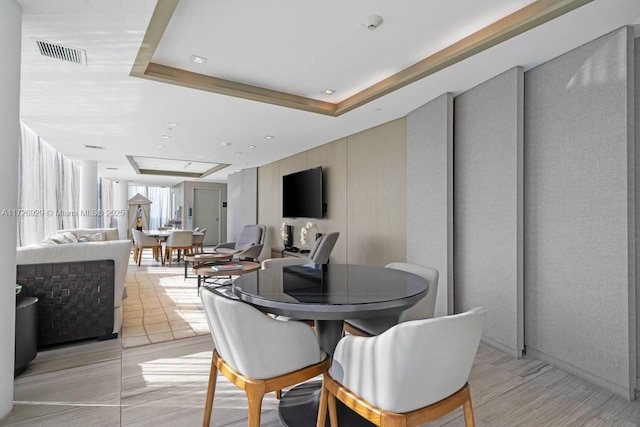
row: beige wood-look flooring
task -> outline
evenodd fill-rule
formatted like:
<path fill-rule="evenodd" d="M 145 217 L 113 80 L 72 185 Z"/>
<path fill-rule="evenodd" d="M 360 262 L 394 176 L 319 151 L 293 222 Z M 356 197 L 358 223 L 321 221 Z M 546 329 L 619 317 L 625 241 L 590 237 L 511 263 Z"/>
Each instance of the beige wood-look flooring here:
<path fill-rule="evenodd" d="M 201 336 L 126 349 L 122 349 L 120 339 L 68 346 L 41 352 L 25 373 L 15 380 L 15 408 L 0 426 L 201 426 L 212 347 L 211 337 Z M 470 379 L 477 426 L 640 426 L 640 402 L 629 402 L 606 391 L 534 359 L 515 360 L 481 343 Z M 220 376 L 218 380 L 211 426 L 246 426 L 246 399 L 242 391 Z M 281 426 L 277 413 L 277 401 L 271 392 L 263 401 L 263 426 Z M 464 426 L 461 411 L 457 411 L 430 425 Z"/>
<path fill-rule="evenodd" d="M 0 426 L 80 426 L 84 427 L 105 426 L 201 426 L 213 344 L 209 334 L 129 348 L 122 348 L 122 338 L 99 342 L 92 341 L 41 351 L 24 374 L 15 379 L 14 394 L 14 410 L 1 422 Z M 517 360 L 481 343 L 471 374 L 470 381 L 477 426 L 614 426 L 619 427 L 640 426 L 640 402 L 629 402 L 602 389 L 532 358 Z M 219 375 L 211 426 L 247 426 L 247 402 L 244 393 Z M 166 274 L 184 274 L 183 266 L 172 267 L 170 272 L 148 259 L 139 270 L 137 266 L 132 270 L 140 284 L 156 280 L 166 280 Z M 282 426 L 277 415 L 277 401 L 271 392 L 263 401 L 262 426 Z M 458 410 L 429 425 L 453 427 L 464 426 L 462 411 Z M 172 279 L 170 288 L 196 294 L 195 284 Z"/>

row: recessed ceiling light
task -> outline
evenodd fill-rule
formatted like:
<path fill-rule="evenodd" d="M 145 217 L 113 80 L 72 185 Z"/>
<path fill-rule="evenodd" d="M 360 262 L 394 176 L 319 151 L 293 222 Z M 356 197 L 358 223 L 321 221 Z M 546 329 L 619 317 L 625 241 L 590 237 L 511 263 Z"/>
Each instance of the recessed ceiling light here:
<path fill-rule="evenodd" d="M 165 148 L 165 146 L 163 145 L 158 145 L 155 147 L 160 148 Z"/>
<path fill-rule="evenodd" d="M 120 170 L 116 167 L 108 167 L 105 169 L 110 170 Z"/>
<path fill-rule="evenodd" d="M 274 137 L 275 136 L 269 135 L 265 135 L 265 139 L 273 139 Z"/>
<path fill-rule="evenodd" d="M 200 155 L 196 155 L 196 158 L 202 158 L 205 156 Z"/>
<path fill-rule="evenodd" d="M 172 136 L 164 134 L 160 136 L 162 137 L 160 138 L 168 139 L 172 138 L 170 137 Z"/>
<path fill-rule="evenodd" d="M 179 123 L 173 122 L 168 122 L 167 126 L 169 127 L 167 128 L 175 128 L 179 126 Z"/>
<path fill-rule="evenodd" d="M 207 60 L 207 58 L 200 56 L 196 55 L 192 55 L 191 58 L 191 62 L 195 63 L 196 64 L 202 65 L 206 64 Z"/>
<path fill-rule="evenodd" d="M 321 92 L 321 93 L 326 95 L 330 95 L 334 93 L 336 91 L 332 89 L 326 89 Z"/>
<path fill-rule="evenodd" d="M 221 144 L 221 145 L 226 147 L 231 145 L 232 144 L 228 142 L 224 142 L 222 143 Z"/>
<path fill-rule="evenodd" d="M 236 155 L 241 155 L 244 153 L 238 152 L 233 153 Z"/>
<path fill-rule="evenodd" d="M 102 146 L 90 145 L 85 145 L 85 148 L 92 149 L 102 150 L 106 148 Z"/>
<path fill-rule="evenodd" d="M 247 147 L 254 149 L 252 148 L 256 148 L 256 146 L 254 145 L 250 145 Z"/>

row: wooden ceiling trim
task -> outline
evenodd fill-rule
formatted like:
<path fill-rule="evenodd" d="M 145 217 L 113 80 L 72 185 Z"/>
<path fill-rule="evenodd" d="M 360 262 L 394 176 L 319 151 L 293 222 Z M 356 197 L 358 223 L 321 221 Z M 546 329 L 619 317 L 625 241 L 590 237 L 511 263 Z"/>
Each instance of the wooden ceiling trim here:
<path fill-rule="evenodd" d="M 142 44 L 131 71 L 132 76 L 139 77 L 200 90 L 332 116 L 339 116 L 481 52 L 593 1 L 594 0 L 538 0 L 464 38 L 426 58 L 336 104 L 284 92 L 192 72 L 151 62 L 153 55 L 180 0 L 158 0 Z"/>

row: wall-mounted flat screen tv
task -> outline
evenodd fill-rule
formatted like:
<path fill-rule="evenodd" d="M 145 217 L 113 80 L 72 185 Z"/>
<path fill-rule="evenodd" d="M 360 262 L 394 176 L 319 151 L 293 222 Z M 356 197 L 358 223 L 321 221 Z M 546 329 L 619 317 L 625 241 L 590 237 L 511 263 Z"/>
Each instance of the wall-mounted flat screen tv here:
<path fill-rule="evenodd" d="M 322 218 L 325 210 L 323 200 L 323 183 L 322 168 L 318 167 L 283 176 L 282 186 L 283 190 L 282 198 L 283 202 L 283 217 L 290 218 Z"/>

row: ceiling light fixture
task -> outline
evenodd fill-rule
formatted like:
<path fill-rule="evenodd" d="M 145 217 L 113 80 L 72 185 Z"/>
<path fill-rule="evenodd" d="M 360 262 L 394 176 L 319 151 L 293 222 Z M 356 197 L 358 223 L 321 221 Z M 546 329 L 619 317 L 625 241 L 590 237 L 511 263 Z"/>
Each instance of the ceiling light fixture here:
<path fill-rule="evenodd" d="M 108 167 L 105 169 L 110 170 L 120 170 L 116 167 Z"/>
<path fill-rule="evenodd" d="M 274 139 L 274 136 L 270 135 L 265 135 L 265 139 Z"/>
<path fill-rule="evenodd" d="M 165 146 L 163 145 L 158 145 L 155 147 L 160 148 L 165 148 Z"/>
<path fill-rule="evenodd" d="M 172 138 L 170 137 L 172 136 L 164 134 L 160 136 L 162 137 L 160 138 L 168 139 Z"/>
<path fill-rule="evenodd" d="M 168 122 L 167 126 L 169 127 L 167 128 L 175 128 L 179 126 L 179 123 L 173 122 Z"/>
<path fill-rule="evenodd" d="M 383 18 L 381 16 L 377 15 L 371 15 L 366 17 L 361 21 L 361 25 L 365 28 L 372 31 L 379 27 L 383 22 Z"/>
<path fill-rule="evenodd" d="M 228 142 L 224 142 L 220 144 L 225 147 L 226 147 L 231 145 L 232 144 Z"/>
<path fill-rule="evenodd" d="M 92 149 L 102 150 L 106 148 L 103 146 L 89 145 L 85 145 L 85 148 Z"/>
<path fill-rule="evenodd" d="M 236 155 L 241 155 L 244 153 L 238 152 L 233 153 Z"/>
<path fill-rule="evenodd" d="M 201 65 L 205 65 L 207 61 L 207 58 L 200 56 L 196 55 L 192 55 L 191 58 L 191 62 Z"/>
<path fill-rule="evenodd" d="M 249 145 L 248 147 L 252 149 L 257 147 L 254 145 Z"/>
<path fill-rule="evenodd" d="M 336 90 L 330 89 L 326 89 L 321 92 L 321 93 L 327 95 L 332 95 L 335 91 Z"/>

